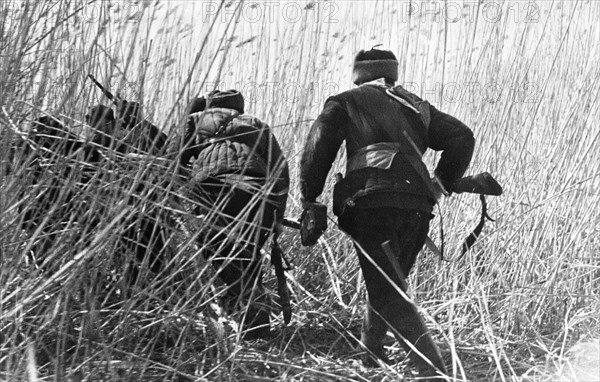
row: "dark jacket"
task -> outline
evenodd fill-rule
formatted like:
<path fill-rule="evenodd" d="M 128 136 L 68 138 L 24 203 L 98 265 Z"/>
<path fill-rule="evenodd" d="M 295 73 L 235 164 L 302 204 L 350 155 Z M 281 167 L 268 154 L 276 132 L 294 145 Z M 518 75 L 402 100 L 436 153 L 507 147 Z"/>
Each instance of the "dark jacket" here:
<path fill-rule="evenodd" d="M 126 145 L 130 150 L 137 151 L 144 154 L 149 154 L 156 155 L 160 154 L 162 149 L 166 146 L 167 136 L 156 126 L 145 120 L 143 120 L 130 129 L 127 129 L 124 140 Z"/>
<path fill-rule="evenodd" d="M 369 148 L 380 146 L 383 142 L 393 144 L 396 155 L 389 155 L 390 161 L 373 167 L 369 165 L 356 168 L 347 168 L 346 176 L 342 183 L 336 186 L 334 194 L 334 211 L 339 217 L 350 199 L 352 203 L 366 207 L 393 207 L 415 209 L 431 212 L 435 201 L 429 182 L 429 174 L 420 157 L 428 148 L 443 152 L 434 172 L 447 188 L 466 171 L 471 159 L 474 147 L 474 138 L 471 130 L 455 118 L 438 110 L 425 101 L 400 87 L 390 88 L 383 85 L 368 83 L 330 98 L 326 101 L 324 109 L 310 129 L 301 160 L 300 181 L 302 196 L 308 201 L 314 201 L 322 192 L 327 175 L 342 143 L 346 142 L 347 160 L 348 166 L 360 156 L 366 157 L 370 155 Z M 390 90 L 394 97 L 386 92 Z"/>
<path fill-rule="evenodd" d="M 268 125 L 253 116 L 242 114 L 233 109 L 223 108 L 213 108 L 202 112 L 191 114 L 188 119 L 184 141 L 185 148 L 181 157 L 182 166 L 191 167 L 191 176 L 194 184 L 199 184 L 212 177 L 229 175 L 237 179 L 244 179 L 257 182 L 262 185 L 274 185 L 268 193 L 277 205 L 277 209 L 282 215 L 285 209 L 289 184 L 289 171 L 287 162 L 276 139 L 273 135 Z M 272 183 L 269 179 L 276 179 Z"/>
<path fill-rule="evenodd" d="M 68 221 L 71 211 L 73 198 L 89 181 L 92 176 L 91 169 L 82 164 L 87 163 L 93 155 L 94 150 L 76 135 L 70 132 L 63 122 L 51 117 L 44 116 L 34 121 L 27 137 L 28 142 L 25 146 L 24 153 L 25 163 L 20 163 L 20 168 L 28 172 L 31 182 L 29 188 L 23 190 L 32 197 L 19 211 L 23 214 L 23 229 L 36 229 L 48 215 L 55 206 L 54 218 Z"/>
<path fill-rule="evenodd" d="M 167 136 L 156 126 L 145 120 L 143 120 L 138 123 L 127 126 L 120 120 L 108 119 L 98 121 L 93 127 L 95 130 L 92 139 L 93 143 L 109 148 L 110 147 L 123 154 L 131 153 L 159 155 L 162 149 L 166 146 Z"/>

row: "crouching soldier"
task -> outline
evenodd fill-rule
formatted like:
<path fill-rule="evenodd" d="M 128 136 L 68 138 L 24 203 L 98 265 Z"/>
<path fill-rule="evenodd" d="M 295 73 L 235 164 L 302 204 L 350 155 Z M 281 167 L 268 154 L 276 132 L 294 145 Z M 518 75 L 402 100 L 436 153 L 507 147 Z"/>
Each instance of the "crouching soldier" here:
<path fill-rule="evenodd" d="M 435 375 L 446 375 L 446 369 L 438 349 L 417 310 L 416 306 L 405 298 L 406 285 L 405 280 L 426 240 L 433 208 L 441 188 L 434 187 L 421 155 L 429 148 L 443 152 L 435 170 L 436 178 L 447 188 L 464 173 L 470 162 L 474 147 L 474 139 L 471 130 L 454 117 L 445 114 L 400 86 L 396 86 L 398 61 L 392 52 L 374 49 L 368 51 L 360 51 L 355 58 L 353 70 L 353 81 L 358 87 L 329 98 L 309 133 L 301 160 L 300 179 L 303 202 L 307 209 L 322 192 L 326 178 L 342 142 L 346 142 L 347 161 L 345 179 L 338 179 L 333 196 L 333 209 L 339 220 L 340 227 L 353 238 L 365 281 L 368 295 L 368 305 L 364 319 L 361 340 L 370 353 L 364 360 L 367 365 L 377 365 L 377 359 L 388 362 L 382 343 L 388 329 L 392 331 L 422 376 L 430 381 L 445 380 Z"/>
<path fill-rule="evenodd" d="M 270 320 L 267 299 L 263 289 L 260 250 L 283 217 L 285 209 L 289 184 L 288 166 L 279 145 L 267 124 L 252 116 L 244 114 L 244 98 L 237 90 L 210 92 L 204 103 L 201 99 L 193 105 L 188 119 L 181 158 L 182 165 L 188 166 L 190 199 L 195 201 L 194 215 L 204 215 L 204 223 L 199 236 L 205 257 L 210 260 L 217 271 L 218 276 L 227 286 L 225 304 L 231 309 L 242 310 L 242 325 L 245 339 L 265 337 L 270 333 Z"/>
<path fill-rule="evenodd" d="M 93 130 L 91 141 L 96 144 L 107 148 L 110 147 L 114 140 L 115 130 L 115 119 L 113 110 L 109 107 L 102 105 L 98 105 L 91 108 L 89 113 L 84 117 L 87 123 Z"/>
<path fill-rule="evenodd" d="M 91 176 L 81 164 L 86 162 L 93 154 L 93 149 L 68 129 L 62 120 L 52 116 L 44 116 L 34 120 L 27 134 L 28 143 L 23 152 L 24 161 L 17 166 L 17 176 L 22 179 L 31 179 L 30 188 L 23 188 L 23 199 L 20 203 L 19 211 L 22 215 L 22 228 L 32 234 L 39 232 L 39 240 L 33 248 L 35 260 L 39 266 L 47 269 L 50 262 L 57 262 L 48 257 L 49 249 L 53 246 L 61 233 L 68 229 L 72 229 L 74 222 L 84 225 L 83 220 L 87 218 L 79 215 L 84 211 L 82 193 Z"/>
<path fill-rule="evenodd" d="M 135 152 L 143 154 L 151 154 L 155 155 L 159 154 L 166 145 L 167 137 L 159 128 L 143 118 L 140 104 L 136 102 L 119 101 L 117 126 L 126 131 L 125 142 L 128 147 L 128 152 Z"/>
<path fill-rule="evenodd" d="M 111 108 L 103 105 L 99 105 L 92 107 L 86 117 L 86 121 L 93 129 L 92 142 L 106 147 L 110 147 L 122 154 L 133 153 L 158 155 L 166 145 L 166 134 L 162 132 L 159 128 L 146 120 L 142 116 L 139 103 L 123 101 L 119 101 L 117 117 Z"/>
<path fill-rule="evenodd" d="M 86 120 L 93 130 L 91 141 L 95 144 L 108 149 L 107 153 L 119 154 L 117 162 L 129 171 L 135 172 L 140 170 L 140 166 L 135 161 L 144 160 L 152 161 L 161 151 L 165 147 L 166 135 L 157 127 L 142 118 L 138 103 L 119 101 L 119 107 L 117 118 L 111 108 L 103 105 L 94 106 L 86 116 Z M 163 269 L 164 259 L 164 251 L 166 246 L 165 219 L 165 214 L 157 204 L 165 198 L 157 179 L 153 176 L 149 166 L 144 166 L 145 173 L 138 185 L 134 190 L 135 194 L 125 196 L 136 211 L 127 221 L 122 223 L 128 228 L 120 235 L 121 244 L 125 252 L 135 253 L 137 263 L 130 264 L 126 276 L 127 282 L 132 284 L 137 281 L 141 264 L 147 262 L 152 273 L 157 274 Z M 126 176 L 121 179 L 125 184 L 136 176 Z M 120 190 L 129 190 L 131 185 L 123 184 Z M 126 167 L 129 161 L 133 161 L 134 167 Z M 97 170 L 102 171 L 103 165 Z M 160 165 L 152 163 L 153 167 Z"/>

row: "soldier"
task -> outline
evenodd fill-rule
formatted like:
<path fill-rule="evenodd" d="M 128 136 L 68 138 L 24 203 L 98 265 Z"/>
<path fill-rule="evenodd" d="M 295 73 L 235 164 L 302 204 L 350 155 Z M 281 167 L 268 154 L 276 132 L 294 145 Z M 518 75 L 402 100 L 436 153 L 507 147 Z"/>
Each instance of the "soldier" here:
<path fill-rule="evenodd" d="M 123 101 L 118 101 L 118 118 L 116 118 L 112 109 L 103 105 L 98 105 L 91 108 L 90 113 L 86 115 L 86 122 L 95 130 L 91 141 L 106 147 L 111 147 L 122 154 L 133 153 L 158 155 L 166 145 L 166 135 L 156 126 L 146 120 L 142 117 L 141 110 L 139 103 Z"/>
<path fill-rule="evenodd" d="M 92 142 L 101 146 L 110 148 L 114 141 L 116 120 L 115 119 L 113 110 L 109 107 L 102 105 L 98 105 L 91 108 L 90 112 L 85 117 L 86 122 L 93 128 Z"/>
<path fill-rule="evenodd" d="M 52 116 L 44 116 L 34 120 L 26 137 L 32 146 L 26 145 L 23 153 L 26 163 L 18 165 L 18 170 L 28 171 L 24 176 L 30 176 L 32 189 L 25 189 L 24 201 L 20 204 L 19 211 L 22 215 L 22 228 L 32 233 L 37 230 L 41 233 L 39 242 L 34 246 L 34 257 L 39 266 L 46 268 L 47 252 L 56 241 L 58 233 L 71 225 L 71 217 L 77 213 L 77 204 L 82 202 L 80 195 L 91 176 L 78 164 L 87 162 L 93 154 L 93 150 L 68 129 L 62 120 Z"/>
<path fill-rule="evenodd" d="M 130 160 L 143 160 L 146 155 L 154 156 L 160 154 L 166 143 L 166 136 L 159 128 L 142 118 L 138 103 L 119 101 L 119 114 L 116 120 L 112 109 L 103 105 L 94 106 L 86 116 L 86 120 L 93 129 L 92 142 L 110 149 L 121 155 L 119 162 L 124 167 Z M 159 185 L 155 184 L 158 179 L 151 179 L 152 175 L 148 171 L 148 175 L 144 177 L 135 190 L 135 195 L 128 195 L 129 199 L 136 209 L 141 211 L 122 223 L 128 227 L 121 235 L 120 239 L 125 251 L 136 253 L 137 264 L 131 264 L 126 277 L 129 283 L 135 283 L 138 278 L 139 267 L 147 258 L 151 271 L 156 274 L 162 271 L 164 251 L 166 244 L 164 215 L 155 204 L 164 198 L 159 195 L 162 191 Z M 123 182 L 129 181 L 130 177 L 124 177 Z M 139 197 L 144 194 L 143 200 Z M 128 189 L 129 185 L 123 187 Z M 138 171 L 132 168 L 131 171 Z M 152 164 L 156 166 L 161 164 Z"/>
<path fill-rule="evenodd" d="M 187 167 L 191 178 L 189 184 L 189 198 L 197 202 L 194 207 L 194 215 L 205 215 L 205 223 L 199 237 L 204 249 L 204 256 L 212 262 L 219 276 L 227 285 L 226 305 L 235 305 L 243 311 L 242 327 L 246 339 L 263 338 L 269 335 L 270 317 L 263 288 L 260 251 L 270 234 L 284 216 L 289 184 L 288 166 L 280 148 L 268 125 L 253 116 L 244 114 L 244 97 L 236 90 L 211 92 L 204 101 L 200 98 L 196 99 L 189 114 L 181 159 L 182 165 Z"/>
<path fill-rule="evenodd" d="M 114 119 L 114 125 L 112 137 L 119 142 L 119 151 L 125 150 L 125 153 L 146 155 L 145 154 L 157 155 L 166 145 L 167 136 L 160 129 L 143 118 L 141 106 L 138 102 L 127 102 L 119 96 L 115 96 L 102 85 L 92 74 L 88 74 L 88 78 L 101 90 L 104 95 L 117 106 L 117 118 L 115 121 L 114 114 L 107 107 L 100 105 L 92 109 L 90 114 L 86 117 L 91 120 L 87 122 L 93 125 L 99 122 L 112 122 Z M 121 146 L 121 141 L 125 145 Z"/>
<path fill-rule="evenodd" d="M 144 119 L 141 111 L 141 107 L 139 103 L 135 102 L 119 101 L 118 112 L 117 126 L 123 129 L 128 133 L 125 136 L 125 141 L 129 152 L 135 152 L 143 154 L 151 154 L 155 155 L 159 154 L 166 144 L 167 136 L 156 126 Z"/>
<path fill-rule="evenodd" d="M 351 236 L 354 241 L 367 289 L 368 305 L 363 324 L 361 340 L 369 352 L 364 361 L 367 366 L 377 366 L 377 359 L 388 362 L 382 342 L 388 329 L 392 331 L 422 375 L 430 381 L 446 380 L 435 375 L 446 375 L 446 369 L 438 350 L 415 306 L 397 288 L 406 292 L 405 280 L 426 240 L 433 208 L 441 192 L 441 187 L 434 187 L 421 157 L 427 148 L 443 152 L 435 170 L 436 177 L 449 192 L 452 183 L 463 175 L 469 165 L 474 147 L 474 138 L 471 130 L 455 118 L 438 110 L 427 102 L 399 86 L 394 86 L 398 76 L 398 61 L 391 51 L 372 49 L 368 51 L 362 50 L 356 55 L 353 68 L 353 81 L 358 87 L 341 93 L 328 99 L 321 114 L 310 129 L 301 160 L 300 179 L 304 208 L 309 209 L 323 190 L 325 180 L 342 142 L 346 141 L 347 161 L 345 179 L 338 179 L 333 196 L 333 209 L 339 220 L 340 227 Z M 386 244 L 391 248 L 390 259 L 386 254 Z M 413 346 L 421 355 L 413 351 Z"/>

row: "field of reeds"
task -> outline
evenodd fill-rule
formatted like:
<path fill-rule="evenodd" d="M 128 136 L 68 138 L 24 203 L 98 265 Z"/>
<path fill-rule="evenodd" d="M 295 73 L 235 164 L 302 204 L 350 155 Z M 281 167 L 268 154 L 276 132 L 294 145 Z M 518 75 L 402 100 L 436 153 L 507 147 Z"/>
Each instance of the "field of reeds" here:
<path fill-rule="evenodd" d="M 438 243 L 442 217 L 446 252 L 444 262 L 425 248 L 409 279 L 410 294 L 421 308 L 456 381 L 600 381 L 600 289 L 600 44 L 600 4 L 593 1 L 304 1 L 266 2 L 232 1 L 3 0 L 0 4 L 0 381 L 392 381 L 413 378 L 399 345 L 390 338 L 388 351 L 398 363 L 384 369 L 363 368 L 358 343 L 365 291 L 351 242 L 331 221 L 322 241 L 312 248 L 303 248 L 295 231 L 286 228 L 280 241 L 294 268 L 288 272 L 293 312 L 291 324 L 284 328 L 281 315 L 273 316 L 271 341 L 242 341 L 236 330 L 237 318 L 224 315 L 215 302 L 223 288 L 195 239 L 218 211 L 209 205 L 203 220 L 187 212 L 177 188 L 169 186 L 174 170 L 174 158 L 113 163 L 98 169 L 87 187 L 63 180 L 57 204 L 47 207 L 40 229 L 21 230 L 22 211 L 38 206 L 36 198 L 49 183 L 34 182 L 27 168 L 27 130 L 32 120 L 47 112 L 62 118 L 83 141 L 90 135 L 83 116 L 92 105 L 109 102 L 86 78 L 89 72 L 116 94 L 143 103 L 145 116 L 176 140 L 180 135 L 190 99 L 215 89 L 239 89 L 247 98 L 247 111 L 271 125 L 290 163 L 292 180 L 287 215 L 294 217 L 302 212 L 297 181 L 299 159 L 306 133 L 328 96 L 350 88 L 353 54 L 378 44 L 395 52 L 400 62 L 400 84 L 471 126 L 478 141 L 469 174 L 489 170 L 505 188 L 504 196 L 488 198 L 489 213 L 496 221 L 487 225 L 472 251 L 460 258 L 460 243 L 478 221 L 480 208 L 476 195 L 453 196 L 442 201 L 429 235 Z M 144 277 L 130 289 L 119 276 L 125 260 L 117 237 L 134 219 L 144 210 L 160 211 L 169 240 L 169 263 L 162 275 Z M 47 177 L 83 167 L 78 158 L 55 158 Z M 265 248 L 266 283 L 276 299 L 275 277 Z M 321 199 L 330 206 L 333 174 L 345 168 L 342 154 Z M 437 157 L 431 152 L 425 158 L 432 169 Z M 146 192 L 131 192 L 141 184 Z M 34 258 L 46 261 L 41 269 Z"/>

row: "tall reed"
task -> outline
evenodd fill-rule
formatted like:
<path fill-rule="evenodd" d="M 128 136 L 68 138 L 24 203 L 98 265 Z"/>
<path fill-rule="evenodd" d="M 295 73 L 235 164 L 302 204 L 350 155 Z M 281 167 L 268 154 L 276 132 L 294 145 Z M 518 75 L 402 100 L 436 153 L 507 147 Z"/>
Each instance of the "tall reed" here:
<path fill-rule="evenodd" d="M 97 169 L 88 188 L 66 181 L 61 201 L 49 211 L 43 228 L 29 233 L 20 229 L 21 211 L 31 206 L 51 179 L 35 185 L 26 167 L 26 130 L 31 121 L 45 111 L 61 116 L 83 140 L 90 134 L 82 119 L 90 105 L 109 102 L 85 78 L 91 72 L 114 93 L 142 102 L 146 116 L 177 140 L 191 97 L 217 88 L 238 88 L 248 99 L 247 111 L 270 123 L 290 162 L 293 182 L 287 212 L 292 217 L 300 213 L 297 179 L 300 152 L 308 129 L 328 96 L 351 87 L 350 72 L 354 53 L 381 43 L 399 56 L 401 84 L 464 121 L 474 132 L 478 142 L 470 172 L 491 171 L 503 184 L 506 194 L 489 200 L 490 214 L 497 222 L 488 225 L 473 250 L 461 259 L 458 246 L 478 219 L 479 207 L 474 195 L 454 196 L 443 201 L 429 236 L 437 240 L 442 215 L 448 261 L 441 261 L 425 250 L 410 278 L 410 293 L 427 312 L 428 321 L 449 359 L 456 380 L 553 380 L 571 365 L 597 370 L 574 355 L 573 345 L 598 339 L 600 280 L 597 256 L 600 233 L 599 120 L 599 5 L 592 1 L 515 2 L 289 2 L 273 3 L 185 1 L 132 2 L 112 1 L 6 1 L 0 5 L 0 116 L 1 204 L 0 225 L 0 377 L 7 380 L 93 380 L 102 378 L 120 380 L 388 380 L 410 375 L 404 364 L 378 371 L 359 367 L 357 340 L 365 293 L 351 243 L 332 223 L 320 245 L 302 249 L 295 232 L 286 230 L 281 239 L 295 268 L 288 273 L 294 300 L 293 324 L 283 331 L 278 317 L 276 340 L 246 344 L 235 335 L 235 321 L 223 316 L 213 303 L 222 290 L 195 237 L 218 217 L 218 208 L 209 209 L 204 220 L 188 212 L 185 196 L 178 187 L 164 186 L 174 173 L 175 153 L 165 161 L 111 163 Z M 163 224 L 170 238 L 170 261 L 164 274 L 146 278 L 124 298 L 125 288 L 118 272 L 125 264 L 117 236 L 139 211 L 150 208 L 175 217 Z M 28 255 L 49 231 L 59 234 L 42 256 L 51 260 L 47 271 L 37 269 Z M 54 166 L 56 172 L 83 165 L 72 158 Z M 77 211 L 68 217 L 52 215 L 67 202 Z M 330 204 L 332 177 L 321 200 Z M 432 169 L 437 156 L 431 152 L 425 158 Z M 343 157 L 331 172 L 344 171 Z M 142 183 L 145 193 L 130 192 Z M 392 353 L 402 360 L 400 349 L 392 347 Z M 178 195 L 181 204 L 167 203 Z M 275 291 L 273 275 L 266 280 Z"/>

